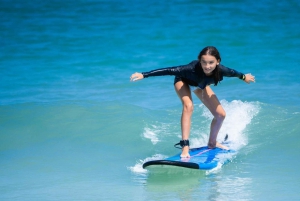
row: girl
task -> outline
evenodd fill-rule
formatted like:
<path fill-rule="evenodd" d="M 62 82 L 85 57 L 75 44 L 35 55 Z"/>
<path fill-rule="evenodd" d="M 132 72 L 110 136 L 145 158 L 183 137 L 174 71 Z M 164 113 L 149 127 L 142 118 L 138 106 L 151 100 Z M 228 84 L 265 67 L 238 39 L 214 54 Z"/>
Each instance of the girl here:
<path fill-rule="evenodd" d="M 214 117 L 211 123 L 209 140 L 208 145 L 209 148 L 213 148 L 218 147 L 224 149 L 228 149 L 227 147 L 221 144 L 216 141 L 218 133 L 225 118 L 226 114 L 217 97 L 209 86 L 211 84 L 217 85 L 221 80 L 222 82 L 224 76 L 229 77 L 237 77 L 249 84 L 251 82 L 255 82 L 255 77 L 250 74 L 244 74 L 232 69 L 226 67 L 220 64 L 221 58 L 218 50 L 212 46 L 207 46 L 199 53 L 198 59 L 186 65 L 172 67 L 153 70 L 149 72 L 135 73 L 131 75 L 130 80 L 135 81 L 152 76 L 173 75 L 175 76 L 174 84 L 175 90 L 181 100 L 183 107 L 181 119 L 181 125 L 182 139 L 179 144 L 181 145 L 182 149 L 181 157 L 190 157 L 189 152 L 189 139 L 191 122 L 191 118 L 193 110 L 193 105 L 191 91 L 193 91 L 196 95 L 209 110 Z"/>

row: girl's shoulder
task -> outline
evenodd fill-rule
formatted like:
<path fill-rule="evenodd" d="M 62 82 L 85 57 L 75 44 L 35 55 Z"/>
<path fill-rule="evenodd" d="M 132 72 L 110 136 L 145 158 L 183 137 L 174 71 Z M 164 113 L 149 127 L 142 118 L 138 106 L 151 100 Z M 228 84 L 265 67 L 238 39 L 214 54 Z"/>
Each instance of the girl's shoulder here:
<path fill-rule="evenodd" d="M 198 60 L 194 60 L 189 63 L 193 65 L 194 65 L 194 66 L 198 64 L 200 62 Z"/>
<path fill-rule="evenodd" d="M 226 70 L 227 68 L 227 67 L 221 64 L 219 64 L 219 68 L 222 70 Z"/>

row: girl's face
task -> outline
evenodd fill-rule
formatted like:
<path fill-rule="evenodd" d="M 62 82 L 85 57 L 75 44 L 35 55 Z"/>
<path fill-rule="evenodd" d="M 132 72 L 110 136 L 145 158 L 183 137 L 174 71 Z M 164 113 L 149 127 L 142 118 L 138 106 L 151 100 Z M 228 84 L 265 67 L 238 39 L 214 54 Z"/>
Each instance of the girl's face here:
<path fill-rule="evenodd" d="M 208 55 L 202 55 L 201 60 L 200 59 L 201 66 L 205 74 L 209 76 L 210 74 L 211 76 L 214 69 L 215 69 L 218 64 L 219 66 L 219 62 L 214 56 Z"/>

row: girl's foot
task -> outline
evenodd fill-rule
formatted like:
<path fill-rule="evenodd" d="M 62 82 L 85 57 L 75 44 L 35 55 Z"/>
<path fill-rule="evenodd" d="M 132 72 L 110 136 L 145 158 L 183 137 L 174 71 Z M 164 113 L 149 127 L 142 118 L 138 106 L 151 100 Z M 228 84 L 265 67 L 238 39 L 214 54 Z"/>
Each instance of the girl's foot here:
<path fill-rule="evenodd" d="M 182 158 L 190 158 L 189 151 L 189 146 L 185 146 L 182 148 L 182 152 L 180 156 Z"/>
<path fill-rule="evenodd" d="M 229 149 L 227 146 L 223 145 L 222 144 L 217 142 L 216 145 L 216 147 L 226 150 L 230 150 Z"/>
<path fill-rule="evenodd" d="M 180 156 L 182 158 L 190 158 L 189 151 L 189 141 L 187 138 L 186 140 L 182 140 L 178 143 L 174 145 L 174 147 L 179 148 L 183 149 L 182 150 L 182 152 Z M 180 147 L 177 146 L 180 145 Z"/>
<path fill-rule="evenodd" d="M 216 142 L 216 146 L 215 147 L 211 147 L 209 143 L 208 148 L 213 149 L 217 147 L 218 148 L 226 150 L 230 150 L 229 149 L 227 146 L 223 145 L 220 143 Z"/>

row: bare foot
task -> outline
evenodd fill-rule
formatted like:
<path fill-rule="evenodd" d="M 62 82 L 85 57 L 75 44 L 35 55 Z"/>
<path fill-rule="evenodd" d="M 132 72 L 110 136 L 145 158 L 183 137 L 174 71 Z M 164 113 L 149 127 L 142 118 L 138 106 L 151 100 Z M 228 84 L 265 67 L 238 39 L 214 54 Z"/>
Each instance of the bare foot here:
<path fill-rule="evenodd" d="M 228 147 L 217 142 L 216 141 L 216 146 L 214 147 L 212 147 L 208 145 L 208 148 L 213 149 L 217 147 L 218 148 L 226 150 L 230 150 L 229 149 Z"/>
<path fill-rule="evenodd" d="M 182 158 L 190 158 L 189 151 L 189 146 L 185 146 L 182 148 L 182 152 L 180 156 Z"/>
<path fill-rule="evenodd" d="M 216 147 L 226 150 L 230 150 L 229 149 L 228 147 L 221 144 L 217 142 L 216 145 Z"/>

